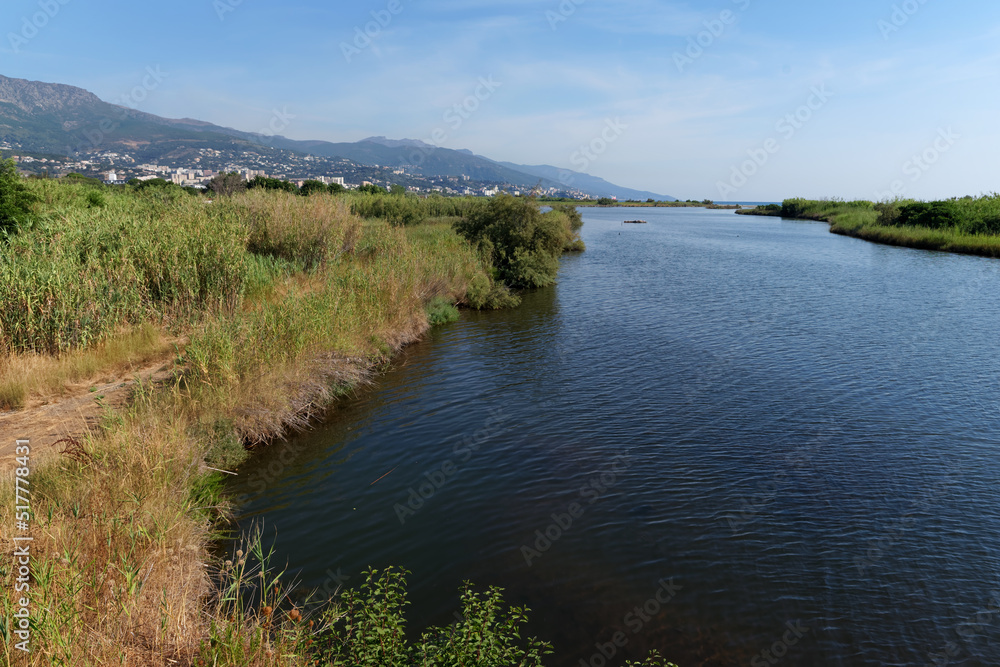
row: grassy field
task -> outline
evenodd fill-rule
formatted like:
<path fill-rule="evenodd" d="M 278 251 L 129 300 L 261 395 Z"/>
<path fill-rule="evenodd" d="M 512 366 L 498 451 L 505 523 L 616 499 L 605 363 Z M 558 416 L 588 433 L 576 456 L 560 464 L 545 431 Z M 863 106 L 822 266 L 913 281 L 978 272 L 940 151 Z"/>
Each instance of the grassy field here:
<path fill-rule="evenodd" d="M 783 205 L 739 211 L 749 215 L 764 215 L 823 221 L 831 224 L 830 232 L 884 244 L 993 257 L 1000 257 L 1000 195 L 990 195 L 976 198 L 970 197 L 932 202 L 920 202 L 909 200 L 876 203 L 868 201 L 824 201 L 797 199 L 784 200 Z"/>

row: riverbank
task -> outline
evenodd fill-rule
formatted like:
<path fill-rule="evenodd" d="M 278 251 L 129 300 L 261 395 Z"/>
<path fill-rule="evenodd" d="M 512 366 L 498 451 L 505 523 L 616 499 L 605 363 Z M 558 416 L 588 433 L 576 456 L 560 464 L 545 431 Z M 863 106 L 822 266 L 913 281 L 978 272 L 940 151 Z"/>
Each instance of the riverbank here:
<path fill-rule="evenodd" d="M 338 396 L 373 378 L 403 346 L 420 338 L 431 324 L 458 317 L 454 304 L 484 307 L 512 305 L 517 299 L 494 277 L 490 259 L 445 221 L 403 227 L 351 214 L 348 201 L 327 194 L 310 196 L 258 191 L 212 201 L 173 188 L 138 192 L 36 180 L 27 190 L 35 200 L 33 220 L 8 239 L 0 263 L 0 314 L 4 408 L 22 415 L 44 404 L 90 392 L 101 413 L 52 448 L 33 432 L 3 432 L 5 440 L 25 438 L 33 442 L 22 465 L 30 485 L 30 586 L 15 596 L 16 571 L 4 569 L 0 625 L 7 664 L 48 665 L 307 664 L 311 637 L 319 630 L 283 597 L 287 590 L 258 544 L 247 545 L 236 563 L 220 563 L 209 555 L 212 543 L 224 535 L 227 501 L 219 492 L 224 476 L 235 473 L 251 451 L 308 424 Z M 144 365 L 156 366 L 160 376 L 139 375 L 130 385 L 127 400 L 109 406 L 99 389 Z M 555 238 L 554 252 L 576 243 L 566 213 L 538 217 Z M 21 596 L 30 601 L 29 654 L 13 647 Z M 16 525 L 13 475 L 2 482 L 8 502 L 0 513 L 7 526 Z M 45 382 L 36 382 L 30 369 L 44 369 Z M 16 547 L 9 534 L 3 539 L 8 554 Z"/>
<path fill-rule="evenodd" d="M 738 214 L 767 216 L 828 222 L 832 233 L 858 238 L 880 244 L 1000 258 L 1000 197 L 994 195 L 977 198 L 970 197 L 926 203 L 911 201 L 877 203 L 866 201 L 841 202 L 794 199 L 787 200 L 780 206 L 775 205 L 737 211 Z"/>

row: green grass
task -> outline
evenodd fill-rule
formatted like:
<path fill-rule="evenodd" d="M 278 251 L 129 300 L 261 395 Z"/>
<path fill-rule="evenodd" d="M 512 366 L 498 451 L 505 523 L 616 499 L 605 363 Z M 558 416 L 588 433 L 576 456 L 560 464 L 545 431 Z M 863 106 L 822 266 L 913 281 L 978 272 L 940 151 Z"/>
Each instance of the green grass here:
<path fill-rule="evenodd" d="M 364 218 L 382 219 L 396 225 L 410 225 L 419 223 L 431 218 L 463 217 L 475 200 L 471 198 L 432 196 L 424 198 L 413 195 L 384 195 L 364 193 L 352 193 L 344 195 L 349 203 L 352 213 Z"/>
<path fill-rule="evenodd" d="M 0 257 L 0 345 L 11 351 L 57 353 L 91 345 L 123 327 L 153 320 L 184 321 L 206 311 L 237 306 L 243 296 L 249 263 L 245 229 L 240 220 L 205 205 L 204 201 L 189 197 L 168 201 L 123 194 L 109 194 L 105 207 L 89 207 L 87 194 L 94 191 L 82 185 L 56 185 L 38 180 L 35 189 L 46 204 L 31 226 L 10 237 Z"/>

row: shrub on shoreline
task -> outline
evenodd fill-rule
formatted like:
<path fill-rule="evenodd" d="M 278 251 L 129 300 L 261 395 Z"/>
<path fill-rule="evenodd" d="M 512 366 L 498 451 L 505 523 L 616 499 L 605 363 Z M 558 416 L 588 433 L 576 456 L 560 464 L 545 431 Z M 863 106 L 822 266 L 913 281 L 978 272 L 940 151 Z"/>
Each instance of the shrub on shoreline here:
<path fill-rule="evenodd" d="M 547 286 L 555 281 L 560 256 L 576 235 L 571 218 L 563 211 L 555 210 L 543 215 L 533 201 L 501 194 L 489 200 L 476 202 L 467 213 L 465 218 L 454 225 L 457 232 L 481 249 L 485 256 L 489 257 L 498 279 L 513 288 L 530 288 Z"/>

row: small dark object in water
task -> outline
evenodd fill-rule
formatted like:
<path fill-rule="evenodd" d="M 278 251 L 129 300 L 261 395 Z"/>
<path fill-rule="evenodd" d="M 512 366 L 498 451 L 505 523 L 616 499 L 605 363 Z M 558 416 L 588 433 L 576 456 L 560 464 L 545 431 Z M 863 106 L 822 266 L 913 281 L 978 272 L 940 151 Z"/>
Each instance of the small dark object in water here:
<path fill-rule="evenodd" d="M 623 221 L 626 224 L 647 224 L 647 221 L 643 220 L 627 220 Z"/>

